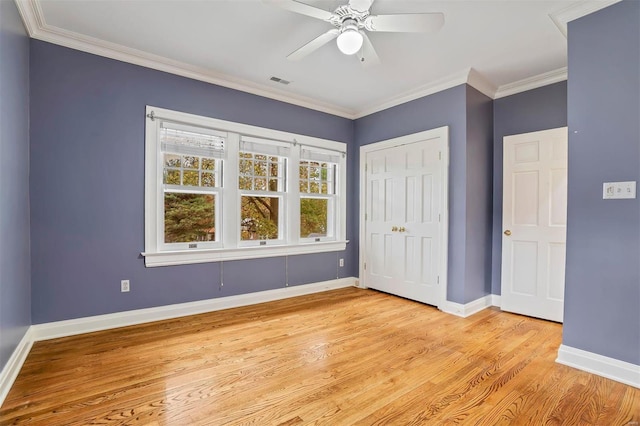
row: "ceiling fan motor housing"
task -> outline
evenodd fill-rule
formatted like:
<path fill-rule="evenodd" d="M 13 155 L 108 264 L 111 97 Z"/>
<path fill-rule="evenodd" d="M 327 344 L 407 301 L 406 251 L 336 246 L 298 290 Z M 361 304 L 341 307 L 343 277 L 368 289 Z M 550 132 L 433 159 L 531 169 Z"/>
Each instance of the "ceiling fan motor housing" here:
<path fill-rule="evenodd" d="M 370 14 L 368 10 L 361 12 L 353 9 L 348 5 L 344 5 L 336 9 L 332 18 L 331 23 L 338 28 L 342 29 L 346 25 L 355 25 L 357 29 L 361 29 L 365 27 L 365 20 Z"/>

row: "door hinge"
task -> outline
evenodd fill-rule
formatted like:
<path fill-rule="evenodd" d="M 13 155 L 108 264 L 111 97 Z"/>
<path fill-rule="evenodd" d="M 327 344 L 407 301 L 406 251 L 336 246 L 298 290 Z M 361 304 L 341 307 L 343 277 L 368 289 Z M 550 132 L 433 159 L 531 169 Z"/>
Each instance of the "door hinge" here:
<path fill-rule="evenodd" d="M 437 276 L 437 284 L 439 284 L 439 276 Z"/>
<path fill-rule="evenodd" d="M 368 163 L 365 163 L 365 171 L 369 170 L 368 169 Z"/>
<path fill-rule="evenodd" d="M 440 150 L 439 155 L 439 160 L 442 160 L 442 153 Z"/>
<path fill-rule="evenodd" d="M 441 222 L 441 214 L 439 214 L 438 217 L 438 221 Z"/>
<path fill-rule="evenodd" d="M 365 219 L 364 217 L 365 221 L 366 221 L 368 217 L 368 215 L 369 214 L 365 213 Z"/>
<path fill-rule="evenodd" d="M 366 270 L 366 261 L 364 264 L 364 270 Z"/>

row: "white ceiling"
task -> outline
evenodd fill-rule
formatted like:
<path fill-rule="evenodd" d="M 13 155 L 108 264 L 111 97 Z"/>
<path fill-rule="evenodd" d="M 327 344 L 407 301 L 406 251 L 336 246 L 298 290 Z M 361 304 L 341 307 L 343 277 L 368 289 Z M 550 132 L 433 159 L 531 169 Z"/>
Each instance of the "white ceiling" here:
<path fill-rule="evenodd" d="M 445 26 L 435 34 L 368 33 L 383 63 L 365 69 L 354 56 L 342 55 L 332 41 L 299 62 L 287 61 L 286 55 L 331 28 L 330 24 L 265 4 L 258 0 L 16 0 L 32 37 L 274 98 L 351 118 L 360 116 L 414 98 L 465 82 L 494 97 L 566 78 L 567 44 L 565 34 L 567 21 L 611 4 L 617 0 L 574 1 L 562 0 L 412 0 L 376 0 L 371 9 L 372 14 L 424 12 L 442 12 L 445 16 Z M 331 11 L 348 0 L 304 0 L 304 2 Z M 273 75 L 292 82 L 288 87 L 269 80 Z"/>

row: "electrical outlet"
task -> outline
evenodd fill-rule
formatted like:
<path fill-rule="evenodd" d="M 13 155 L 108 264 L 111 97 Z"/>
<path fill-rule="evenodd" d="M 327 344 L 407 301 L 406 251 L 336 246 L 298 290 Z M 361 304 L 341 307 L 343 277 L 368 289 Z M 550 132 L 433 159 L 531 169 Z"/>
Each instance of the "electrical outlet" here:
<path fill-rule="evenodd" d="M 129 292 L 130 290 L 130 281 L 128 280 L 121 280 L 121 292 Z"/>
<path fill-rule="evenodd" d="M 339 260 L 339 265 L 340 267 L 344 267 L 344 260 L 345 259 L 341 258 Z"/>

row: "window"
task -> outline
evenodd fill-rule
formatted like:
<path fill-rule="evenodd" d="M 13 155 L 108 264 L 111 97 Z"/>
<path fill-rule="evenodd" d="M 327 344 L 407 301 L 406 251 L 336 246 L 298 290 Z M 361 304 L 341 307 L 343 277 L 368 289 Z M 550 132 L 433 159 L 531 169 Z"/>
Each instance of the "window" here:
<path fill-rule="evenodd" d="M 345 198 L 346 144 L 151 107 L 147 107 L 145 146 L 145 260 L 146 266 L 158 266 L 342 250 L 345 246 L 346 202 Z"/>
<path fill-rule="evenodd" d="M 218 200 L 220 196 L 222 160 L 226 134 L 208 129 L 190 127 L 171 122 L 163 121 L 160 125 L 159 133 L 162 167 L 162 195 L 161 216 L 163 220 L 161 246 L 175 249 L 219 246 L 220 237 L 216 233 L 216 224 L 219 220 Z"/>
<path fill-rule="evenodd" d="M 339 154 L 334 152 L 322 151 L 318 149 L 302 148 L 301 159 L 299 163 L 300 217 L 300 238 L 308 240 L 321 241 L 335 238 L 336 202 L 337 187 L 336 189 L 338 164 L 340 161 Z"/>
<path fill-rule="evenodd" d="M 276 141 L 269 141 L 248 137 L 242 137 L 239 155 L 239 181 L 241 241 L 250 242 L 266 245 L 266 239 L 275 242 L 285 242 L 283 221 L 286 210 L 287 193 L 286 184 L 286 175 L 287 157 L 290 152 L 289 145 Z"/>

